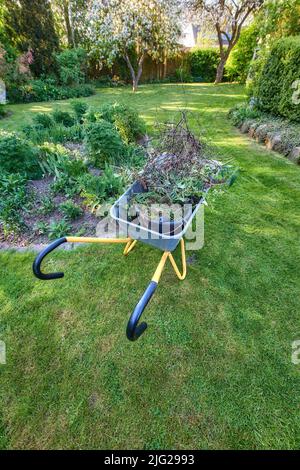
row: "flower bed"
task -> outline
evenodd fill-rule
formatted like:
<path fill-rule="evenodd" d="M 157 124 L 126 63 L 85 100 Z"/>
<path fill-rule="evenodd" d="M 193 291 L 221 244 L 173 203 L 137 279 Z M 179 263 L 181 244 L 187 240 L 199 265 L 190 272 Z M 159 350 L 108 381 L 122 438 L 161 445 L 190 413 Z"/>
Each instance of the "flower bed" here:
<path fill-rule="evenodd" d="M 145 157 L 145 149 L 136 143 L 144 131 L 144 124 L 133 110 L 119 104 L 107 105 L 97 109 L 91 109 L 84 102 L 73 101 L 73 113 L 56 110 L 50 114 L 39 113 L 34 117 L 31 125 L 25 127 L 22 133 L 0 131 L 0 243 L 14 245 L 22 245 L 41 243 L 67 234 L 88 235 L 95 235 L 96 227 L 99 222 L 98 209 L 102 204 L 114 201 L 123 191 L 126 184 L 130 183 L 131 169 L 143 164 Z"/>

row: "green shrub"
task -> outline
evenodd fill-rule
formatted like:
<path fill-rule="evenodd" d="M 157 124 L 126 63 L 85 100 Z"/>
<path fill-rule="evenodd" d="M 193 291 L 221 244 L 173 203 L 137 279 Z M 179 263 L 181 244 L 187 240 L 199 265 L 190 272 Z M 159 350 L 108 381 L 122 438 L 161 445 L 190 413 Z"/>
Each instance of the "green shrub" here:
<path fill-rule="evenodd" d="M 258 110 L 255 109 L 244 103 L 242 104 L 237 105 L 229 111 L 228 115 L 232 123 L 236 126 L 240 126 L 245 120 L 250 119 L 256 119 L 260 118 L 261 114 Z"/>
<path fill-rule="evenodd" d="M 53 118 L 56 123 L 61 124 L 66 127 L 70 127 L 74 125 L 75 121 L 74 117 L 68 112 L 66 111 L 62 111 L 58 109 L 57 109 L 52 112 L 52 114 Z"/>
<path fill-rule="evenodd" d="M 60 210 L 68 220 L 74 220 L 79 217 L 83 214 L 83 211 L 80 206 L 79 206 L 75 204 L 71 201 L 67 201 L 65 202 L 60 204 L 59 208 Z"/>
<path fill-rule="evenodd" d="M 131 142 L 134 142 L 135 138 L 135 130 L 133 125 L 131 128 L 130 122 L 130 118 L 129 120 L 125 113 L 124 115 L 121 114 L 117 114 L 114 119 L 114 125 L 120 136 L 123 142 L 127 144 Z"/>
<path fill-rule="evenodd" d="M 179 67 L 179 68 L 175 70 L 175 78 L 177 82 L 186 83 L 193 82 L 193 77 L 187 67 Z"/>
<path fill-rule="evenodd" d="M 39 163 L 41 167 L 43 174 L 46 175 L 59 176 L 60 173 L 66 172 L 67 168 L 70 158 L 70 152 L 64 147 L 58 144 L 54 144 L 46 142 L 39 146 Z"/>
<path fill-rule="evenodd" d="M 82 126 L 77 123 L 71 127 L 66 127 L 62 125 L 55 125 L 50 129 L 43 129 L 35 125 L 23 127 L 23 131 L 27 138 L 31 140 L 33 143 L 40 144 L 46 142 L 58 143 L 71 142 L 80 142 L 84 139 L 84 135 Z"/>
<path fill-rule="evenodd" d="M 72 96 L 68 96 L 71 98 L 87 97 L 92 95 L 95 94 L 95 89 L 92 85 L 88 84 L 84 84 L 80 85 L 70 89 L 71 90 L 73 90 Z"/>
<path fill-rule="evenodd" d="M 105 162 L 119 162 L 123 159 L 126 148 L 119 134 L 113 124 L 101 118 L 100 120 L 87 126 L 85 132 L 85 142 L 93 162 L 95 166 L 102 167 L 104 166 Z"/>
<path fill-rule="evenodd" d="M 67 235 L 71 233 L 72 228 L 68 222 L 64 219 L 60 219 L 62 220 L 55 221 L 55 220 L 51 221 L 48 227 L 48 238 L 51 240 L 57 239 Z"/>
<path fill-rule="evenodd" d="M 45 101 L 59 100 L 73 98 L 85 97 L 93 95 L 95 92 L 95 88 L 88 84 L 82 84 L 74 86 L 58 86 L 54 78 L 48 78 L 46 79 L 32 80 L 26 84 L 18 85 L 11 84 L 7 89 L 7 98 L 10 103 L 23 103 Z"/>
<path fill-rule="evenodd" d="M 217 49 L 193 49 L 189 54 L 189 60 L 191 72 L 194 80 L 204 82 L 214 82 L 216 75 L 217 67 L 220 60 L 220 55 Z"/>
<path fill-rule="evenodd" d="M 123 164 L 130 168 L 142 168 L 146 162 L 146 155 L 145 148 L 140 145 L 133 144 L 129 144 L 127 147 L 126 152 L 126 157 Z"/>
<path fill-rule="evenodd" d="M 101 177 L 88 173 L 78 179 L 78 182 L 81 196 L 85 199 L 85 204 L 93 210 L 105 200 L 105 189 Z"/>
<path fill-rule="evenodd" d="M 86 120 L 90 122 L 96 122 L 102 119 L 114 125 L 116 129 L 125 143 L 135 142 L 138 137 L 145 133 L 145 124 L 136 111 L 126 105 L 119 103 L 110 104 L 104 105 L 98 109 L 89 111 L 86 115 Z"/>
<path fill-rule="evenodd" d="M 85 163 L 81 160 L 73 158 L 70 152 L 64 147 L 58 144 L 45 143 L 39 147 L 39 164 L 44 174 L 52 175 L 59 179 L 62 176 L 66 176 L 70 177 L 75 178 L 85 173 L 87 170 Z"/>
<path fill-rule="evenodd" d="M 38 113 L 33 117 L 33 121 L 37 128 L 50 129 L 54 124 L 54 120 L 53 122 L 52 116 L 46 113 Z"/>
<path fill-rule="evenodd" d="M 81 194 L 84 198 L 87 205 L 93 209 L 109 198 L 113 198 L 114 199 L 123 193 L 124 189 L 124 182 L 122 176 L 115 173 L 112 167 L 106 164 L 103 172 L 100 176 L 96 176 L 89 173 L 79 178 L 79 186 L 81 190 Z"/>
<path fill-rule="evenodd" d="M 56 178 L 51 185 L 51 189 L 54 194 L 61 193 L 65 194 L 70 197 L 79 193 L 78 178 L 87 172 L 87 166 L 82 160 L 74 158 L 68 150 L 60 145 L 58 145 L 47 143 L 45 143 L 39 147 L 40 151 L 39 162 L 41 168 L 44 174 L 52 175 Z"/>
<path fill-rule="evenodd" d="M 67 132 L 61 137 L 64 137 L 63 143 L 64 142 L 68 141 L 73 142 L 82 142 L 84 138 L 84 128 L 78 123 L 72 126 L 73 127 L 66 128 Z"/>
<path fill-rule="evenodd" d="M 4 118 L 5 116 L 6 118 L 7 112 L 5 104 L 1 103 L 0 104 L 0 119 Z"/>
<path fill-rule="evenodd" d="M 71 101 L 71 106 L 77 118 L 77 120 L 81 122 L 81 121 L 83 118 L 89 107 L 88 104 L 82 101 L 77 101 Z"/>
<path fill-rule="evenodd" d="M 300 36 L 295 37 L 289 37 L 281 39 L 275 43 L 270 52 L 261 73 L 257 78 L 253 86 L 253 91 L 257 101 L 257 105 L 260 110 L 271 113 L 275 115 L 280 115 L 290 120 L 296 121 L 300 121 L 300 106 L 299 99 L 300 93 L 296 90 L 300 79 Z M 294 96 L 295 102 L 292 101 Z"/>
<path fill-rule="evenodd" d="M 72 197 L 78 194 L 79 194 L 80 190 L 78 183 L 78 178 L 71 177 L 66 174 L 61 173 L 58 177 L 57 176 L 52 184 L 51 182 L 50 188 L 53 195 L 62 194 L 66 195 L 68 197 Z"/>
<path fill-rule="evenodd" d="M 124 188 L 122 178 L 119 174 L 115 173 L 113 167 L 109 166 L 110 165 L 105 165 L 105 167 L 104 171 L 101 176 L 102 183 L 105 189 L 105 194 L 106 198 L 116 197 L 122 193 Z"/>
<path fill-rule="evenodd" d="M 50 134 L 49 132 L 34 125 L 28 125 L 23 128 L 23 132 L 26 137 L 26 138 L 30 139 L 33 143 L 37 144 L 41 143 L 45 141 L 51 141 L 51 139 L 47 138 Z"/>
<path fill-rule="evenodd" d="M 20 211 L 26 207 L 28 200 L 26 189 L 26 178 L 18 174 L 14 174 L 0 173 L 0 192 L 1 196 L 0 201 L 0 219 L 5 235 L 11 232 L 18 232 L 23 227 L 24 223 L 20 214 Z"/>
<path fill-rule="evenodd" d="M 8 132 L 0 130 L 0 171 L 10 173 L 20 173 L 26 175 L 27 178 L 35 179 L 41 176 L 41 171 L 38 162 L 38 152 L 37 148 L 14 132 Z"/>
<path fill-rule="evenodd" d="M 123 78 L 118 77 L 120 76 L 115 75 L 112 77 L 108 75 L 105 75 L 101 76 L 94 81 L 94 83 L 97 88 L 100 87 L 122 87 L 126 85 L 126 83 L 130 82 L 130 78 L 127 73 L 127 66 L 124 70 L 126 74 L 122 73 L 123 77 Z"/>
<path fill-rule="evenodd" d="M 29 102 L 40 101 L 46 101 L 59 98 L 56 98 L 58 91 L 55 78 L 47 77 L 49 78 L 32 80 L 27 83 L 20 85 L 10 84 L 7 89 L 7 97 L 10 102 L 15 103 Z"/>
<path fill-rule="evenodd" d="M 260 77 L 265 66 L 266 60 L 267 62 L 269 52 L 266 47 L 262 47 L 258 52 L 255 58 L 256 59 L 251 61 L 249 73 L 246 82 L 246 91 L 249 98 L 252 98 L 257 95 L 257 86 L 259 81 L 259 77 Z"/>
<path fill-rule="evenodd" d="M 56 207 L 55 204 L 55 203 L 51 197 L 47 196 L 43 196 L 41 199 L 40 204 L 38 211 L 41 214 L 45 215 L 49 214 L 54 211 Z"/>
<path fill-rule="evenodd" d="M 243 29 L 240 36 L 238 42 L 235 47 L 232 51 L 228 60 L 225 68 L 227 77 L 232 81 L 235 80 L 245 84 L 249 71 L 255 48 L 257 47 L 257 38 L 258 34 L 257 27 L 255 23 L 253 24 Z"/>
<path fill-rule="evenodd" d="M 84 131 L 83 126 L 77 123 L 71 127 L 67 128 L 66 127 L 67 131 L 64 135 L 64 139 L 63 142 L 69 141 L 72 142 L 82 142 L 84 138 Z"/>
<path fill-rule="evenodd" d="M 34 229 L 40 235 L 46 235 L 49 229 L 49 224 L 43 221 L 40 221 L 35 224 Z"/>
<path fill-rule="evenodd" d="M 81 48 L 75 48 L 71 49 L 67 49 L 55 55 L 58 66 L 58 70 L 61 84 L 64 85 L 77 85 L 85 81 L 86 65 L 86 59 L 87 59 L 85 50 Z"/>
<path fill-rule="evenodd" d="M 88 108 L 85 114 L 84 115 L 84 122 L 85 124 L 94 123 L 100 120 L 101 119 L 103 119 L 101 112 L 99 109 L 92 108 Z"/>

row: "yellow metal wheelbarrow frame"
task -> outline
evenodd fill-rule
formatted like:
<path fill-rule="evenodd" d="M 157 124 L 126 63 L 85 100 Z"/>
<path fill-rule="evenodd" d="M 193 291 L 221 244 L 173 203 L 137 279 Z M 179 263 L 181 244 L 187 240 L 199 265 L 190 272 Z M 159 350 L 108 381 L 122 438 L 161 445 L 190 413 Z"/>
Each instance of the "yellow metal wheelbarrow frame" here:
<path fill-rule="evenodd" d="M 164 251 L 159 262 L 151 281 L 129 319 L 127 326 L 126 333 L 127 337 L 130 341 L 134 341 L 140 337 L 147 327 L 147 323 L 143 322 L 139 323 L 140 318 L 145 308 L 148 304 L 154 293 L 157 287 L 167 259 L 170 259 L 171 264 L 179 280 L 184 280 L 187 272 L 186 263 L 185 244 L 183 238 L 181 238 L 180 243 L 181 247 L 182 267 L 182 271 L 181 273 L 170 251 Z M 41 263 L 46 256 L 60 245 L 67 242 L 72 243 L 98 243 L 107 244 L 111 243 L 116 244 L 125 244 L 123 254 L 128 255 L 136 245 L 137 241 L 131 238 L 107 238 L 85 237 L 63 237 L 53 242 L 38 254 L 33 264 L 33 271 L 35 276 L 42 280 L 49 280 L 61 278 L 64 276 L 64 272 L 52 273 L 43 273 L 41 270 Z"/>

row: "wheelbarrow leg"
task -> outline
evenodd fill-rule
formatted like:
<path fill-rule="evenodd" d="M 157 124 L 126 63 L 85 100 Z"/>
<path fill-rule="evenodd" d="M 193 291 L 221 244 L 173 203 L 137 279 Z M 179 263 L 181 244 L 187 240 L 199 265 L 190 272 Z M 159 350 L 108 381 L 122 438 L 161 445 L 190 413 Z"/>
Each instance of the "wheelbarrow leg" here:
<path fill-rule="evenodd" d="M 168 258 L 170 258 L 170 261 L 177 276 L 180 280 L 184 280 L 186 276 L 186 265 L 185 246 L 184 241 L 182 238 L 181 240 L 182 270 L 182 274 L 181 274 L 171 253 L 169 252 L 164 252 L 159 263 L 150 283 L 144 293 L 140 300 L 136 306 L 128 322 L 126 332 L 127 337 L 130 341 L 134 341 L 138 339 L 147 328 L 147 323 L 143 322 L 139 324 L 138 323 L 143 312 L 146 307 L 151 299 L 158 285 L 163 269 Z"/>
<path fill-rule="evenodd" d="M 129 240 L 125 247 L 124 251 L 123 252 L 123 253 L 126 257 L 132 250 L 135 246 L 137 242 L 137 240 Z"/>
<path fill-rule="evenodd" d="M 185 244 L 183 239 L 182 238 L 180 242 L 181 244 L 181 248 L 182 268 L 182 274 L 181 274 L 173 257 L 171 253 L 169 253 L 169 258 L 175 272 L 179 280 L 184 280 L 186 276 L 187 270 L 186 261 Z"/>
<path fill-rule="evenodd" d="M 140 300 L 136 306 L 128 322 L 126 332 L 126 336 L 130 341 L 134 341 L 138 339 L 147 328 L 147 323 L 145 322 L 138 324 L 140 318 L 144 310 L 148 304 L 152 297 L 158 285 L 165 263 L 168 258 L 169 254 L 168 252 L 164 252 L 158 265 L 153 277 L 151 281 Z"/>

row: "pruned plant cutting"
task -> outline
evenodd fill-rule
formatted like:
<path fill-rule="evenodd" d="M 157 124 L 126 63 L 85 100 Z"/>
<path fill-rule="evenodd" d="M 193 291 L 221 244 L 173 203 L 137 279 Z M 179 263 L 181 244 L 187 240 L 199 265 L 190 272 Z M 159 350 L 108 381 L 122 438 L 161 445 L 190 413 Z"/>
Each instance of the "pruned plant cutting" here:
<path fill-rule="evenodd" d="M 210 188 L 227 182 L 231 184 L 236 176 L 236 170 L 230 164 L 221 162 L 212 157 L 216 154 L 215 149 L 204 140 L 197 138 L 189 127 L 187 112 L 182 110 L 178 121 L 159 124 L 159 134 L 154 148 L 143 170 L 136 174 L 136 184 L 129 201 L 129 212 L 133 219 L 138 212 L 141 225 L 155 224 L 158 217 L 162 223 L 161 208 L 164 204 L 170 206 L 169 221 L 184 218 L 193 211 Z M 184 214 L 182 208 L 189 205 Z"/>

